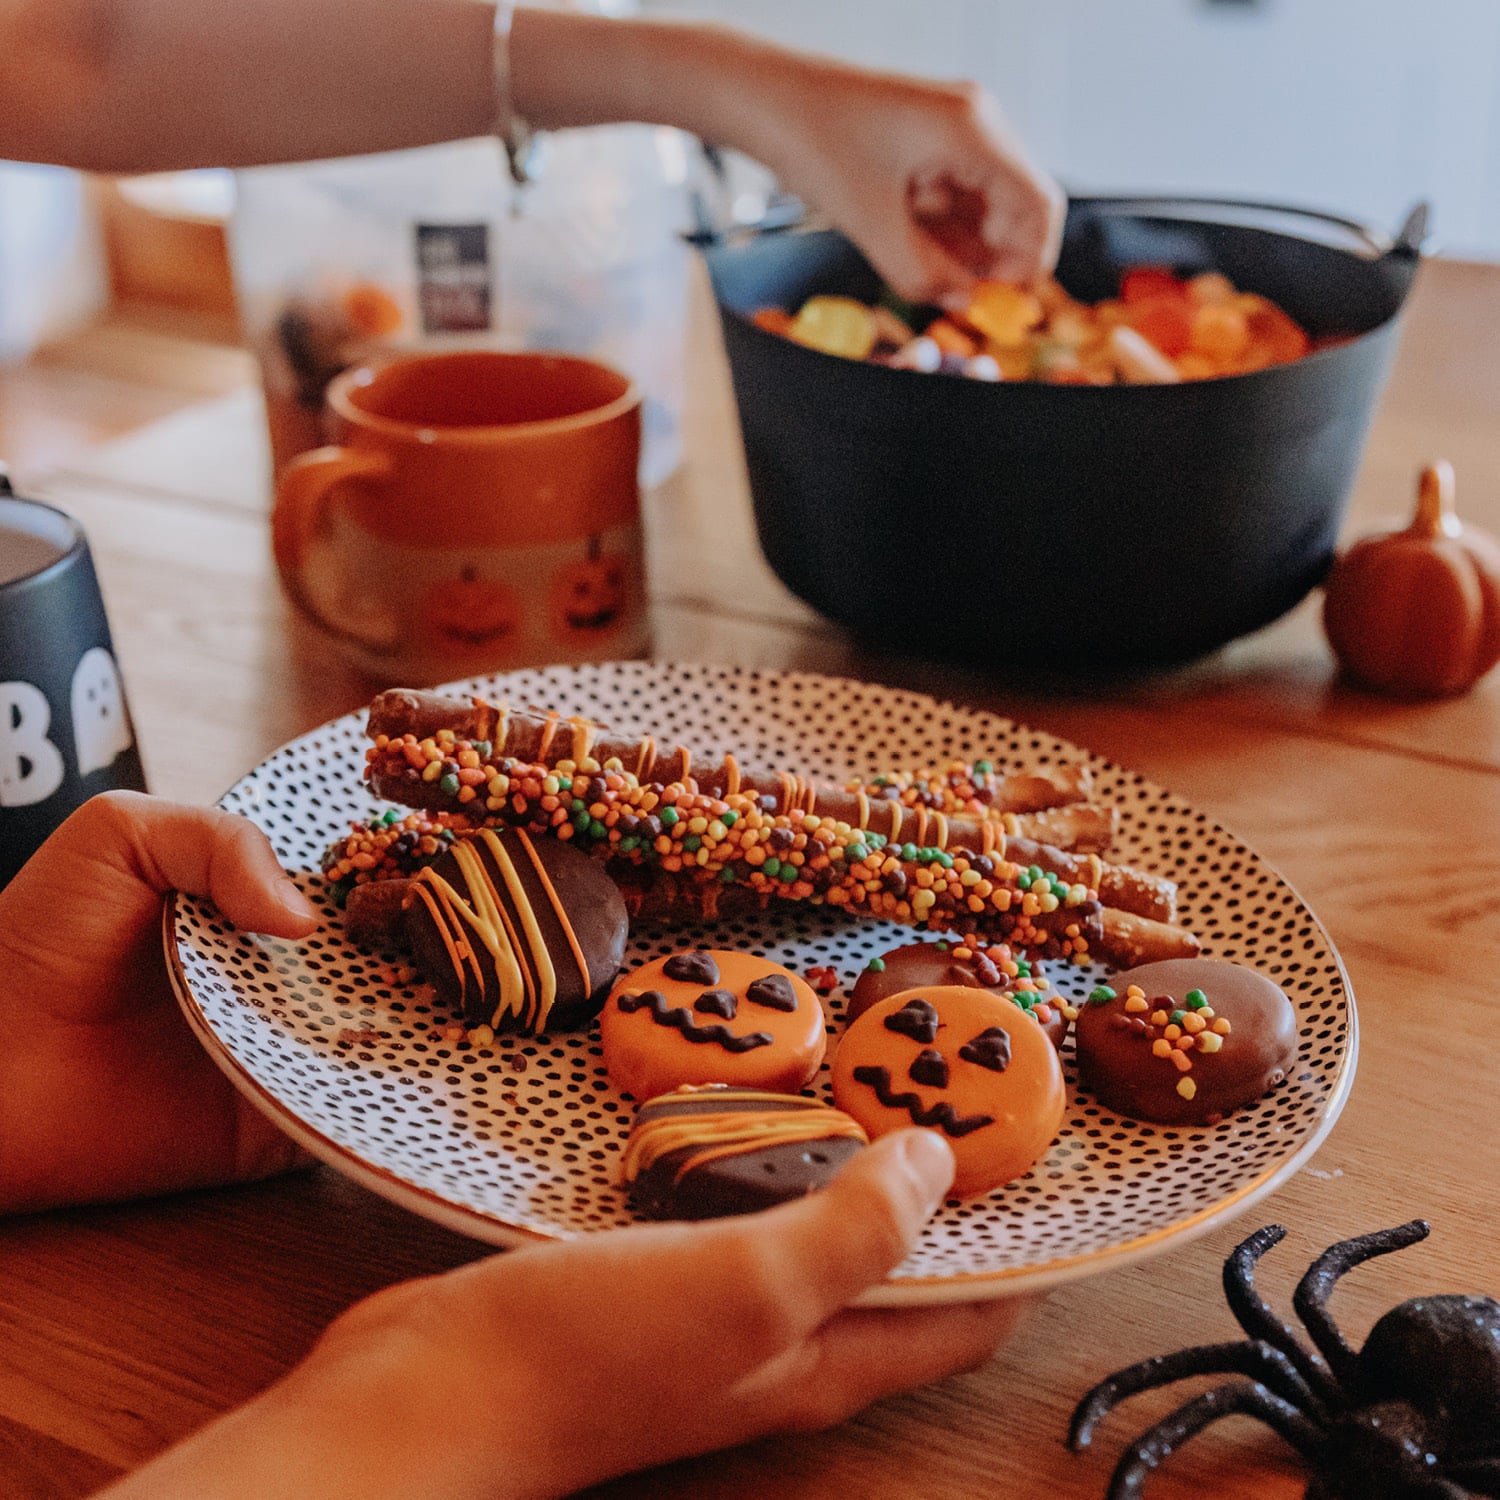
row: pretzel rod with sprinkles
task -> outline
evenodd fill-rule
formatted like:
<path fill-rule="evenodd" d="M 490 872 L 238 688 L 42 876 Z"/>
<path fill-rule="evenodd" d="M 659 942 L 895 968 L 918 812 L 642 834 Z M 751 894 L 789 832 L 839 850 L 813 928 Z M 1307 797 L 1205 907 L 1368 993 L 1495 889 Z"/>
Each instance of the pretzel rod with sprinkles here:
<path fill-rule="evenodd" d="M 1087 801 L 1093 791 L 1093 775 L 1089 766 L 1076 763 L 1036 773 L 998 771 L 991 761 L 980 759 L 970 762 L 954 760 L 939 768 L 861 778 L 845 784 L 848 791 L 862 790 L 873 797 L 897 801 L 910 807 L 923 806 L 951 817 L 981 819 L 1000 815 L 1007 811 L 1041 811 Z"/>
<path fill-rule="evenodd" d="M 620 887 L 632 923 L 670 927 L 707 925 L 762 914 L 775 899 L 771 894 L 717 880 L 645 870 L 613 861 L 609 871 Z M 1118 969 L 1158 960 L 1197 956 L 1201 948 L 1194 934 L 1182 927 L 1107 908 L 1100 913 L 1099 936 L 1093 954 Z M 399 877 L 358 885 L 348 892 L 345 916 L 346 929 L 353 941 L 370 948 L 401 946 L 401 912 L 411 881 Z"/>
<path fill-rule="evenodd" d="M 984 849 L 948 848 L 944 839 L 917 845 L 800 805 L 780 813 L 766 796 L 738 790 L 717 798 L 692 782 L 643 784 L 623 769 L 584 769 L 520 763 L 509 757 L 497 765 L 484 765 L 480 748 L 441 730 L 429 741 L 375 739 L 371 759 L 395 753 L 414 768 L 417 760 L 448 777 L 470 771 L 475 779 L 454 784 L 484 786 L 485 800 L 472 799 L 488 819 L 538 835 L 546 833 L 590 851 L 642 867 L 718 880 L 776 898 L 808 901 L 917 927 L 947 932 L 959 926 L 1040 955 L 1084 961 L 1100 930 L 1100 902 L 1093 886 L 1014 861 L 1003 852 L 1004 834 L 991 829 Z M 336 882 L 345 878 L 342 859 L 327 871 Z"/>
<path fill-rule="evenodd" d="M 469 832 L 487 821 L 447 812 L 400 811 L 391 809 L 353 827 L 352 831 L 329 847 L 321 867 L 334 883 L 360 884 L 409 875 L 440 853 L 457 833 Z M 1170 884 L 1125 867 L 1079 859 L 1076 850 L 1057 845 L 1048 835 L 1055 827 L 1052 813 L 1015 815 L 1006 845 L 1018 862 L 1033 863 L 1072 882 L 1093 882 L 1103 902 L 1169 922 L 1174 916 L 1174 892 Z M 1056 810 L 1063 815 L 1088 811 L 1088 804 Z"/>
<path fill-rule="evenodd" d="M 634 852 L 637 814 L 650 816 L 659 803 L 694 797 L 731 807 L 737 818 L 747 807 L 771 818 L 799 816 L 851 829 L 904 862 L 924 862 L 928 852 L 1038 867 L 1070 885 L 1083 884 L 1105 903 L 1155 920 L 1170 921 L 1175 914 L 1175 884 L 1126 866 L 1106 865 L 1096 854 L 1073 855 L 1020 835 L 1021 814 L 978 820 L 950 818 L 920 802 L 911 804 L 857 790 L 823 787 L 799 776 L 744 773 L 726 756 L 719 788 L 713 774 L 670 782 L 643 779 L 620 758 L 547 761 L 548 746 L 540 743 L 541 757 L 529 763 L 496 750 L 501 741 L 467 739 L 446 728 L 418 739 L 413 731 L 396 738 L 379 731 L 367 753 L 367 779 L 378 794 L 419 808 L 443 810 L 480 821 L 506 821 L 540 832 L 572 823 L 585 838 L 618 840 L 611 831 L 621 816 L 627 820 L 623 853 Z M 569 720 L 578 750 L 601 752 L 621 746 L 589 737 L 597 725 Z M 476 706 L 474 728 L 502 732 L 489 705 Z M 654 761 L 670 770 L 680 767 L 690 753 L 678 746 Z M 371 709 L 371 726 L 391 722 L 387 693 Z M 595 796 L 605 797 L 613 819 L 584 815 Z M 632 753 L 638 766 L 653 759 L 637 745 Z M 651 840 L 661 839 L 661 828 L 649 828 Z M 686 852 L 698 856 L 701 837 Z M 517 737 L 506 727 L 504 744 Z"/>
<path fill-rule="evenodd" d="M 435 743 L 444 732 L 456 742 L 485 746 L 484 764 L 496 765 L 507 758 L 555 769 L 560 765 L 605 767 L 612 761 L 644 784 L 694 781 L 697 790 L 719 797 L 743 791 L 775 799 L 772 811 L 814 810 L 809 801 L 851 823 L 850 810 L 868 804 L 878 821 L 857 823 L 889 833 L 882 820 L 891 815 L 873 810 L 894 805 L 911 810 L 907 829 L 966 813 L 970 821 L 1038 811 L 1087 801 L 1093 778 L 1087 766 L 1069 765 L 1043 771 L 1000 774 L 983 761 L 916 778 L 884 778 L 835 790 L 796 776 L 740 766 L 733 755 L 701 756 L 680 745 L 659 744 L 652 736 L 629 737 L 582 717 L 393 688 L 376 696 L 368 711 L 367 734 L 373 741 Z M 454 809 L 463 781 L 447 792 L 420 781 L 422 770 L 409 759 L 376 757 L 371 759 L 366 775 L 377 795 L 415 807 Z M 836 806 L 827 801 L 836 791 L 853 800 Z M 951 780 L 956 790 L 949 796 L 940 791 Z"/>
<path fill-rule="evenodd" d="M 631 920 L 662 926 L 706 925 L 752 915 L 765 909 L 770 901 L 745 888 L 706 880 L 611 866 L 610 873 L 622 890 Z M 1100 914 L 1100 935 L 1091 956 L 1102 958 L 1115 968 L 1133 967 L 1149 961 L 1198 956 L 1201 947 L 1194 933 L 1176 924 L 1149 919 L 1106 907 Z M 961 921 L 954 932 L 964 931 Z"/>

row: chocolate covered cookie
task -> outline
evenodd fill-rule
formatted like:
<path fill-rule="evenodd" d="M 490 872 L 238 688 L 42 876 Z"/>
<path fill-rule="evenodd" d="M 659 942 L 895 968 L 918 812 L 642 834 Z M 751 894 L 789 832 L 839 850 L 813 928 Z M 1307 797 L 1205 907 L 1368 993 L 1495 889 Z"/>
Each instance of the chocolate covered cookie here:
<path fill-rule="evenodd" d="M 1050 991 L 1041 973 L 1041 965 L 1016 958 L 1008 946 L 961 942 L 908 943 L 871 960 L 855 982 L 845 1016 L 851 1024 L 873 1005 L 894 994 L 923 987 L 951 986 L 979 988 L 1008 998 L 1032 1016 L 1055 1047 L 1060 1049 L 1075 1011 L 1072 1005 Z"/>
<path fill-rule="evenodd" d="M 819 1101 L 791 1095 L 713 1084 L 684 1087 L 646 1102 L 639 1109 L 625 1153 L 623 1171 L 635 1208 L 645 1216 L 661 1219 L 700 1219 L 749 1212 L 802 1196 L 824 1185 L 868 1140 L 862 1128 L 846 1114 Z"/>
<path fill-rule="evenodd" d="M 953 1192 L 960 1197 L 987 1191 L 1023 1175 L 1048 1148 L 1061 1126 L 1065 1105 L 1064 1083 L 1057 1055 L 1040 1028 L 1008 999 L 979 988 L 938 986 L 904 992 L 875 1003 L 844 1034 L 833 1061 L 832 1080 L 835 1103 L 861 1124 L 872 1139 L 911 1124 L 937 1129 L 950 1141 L 957 1163 Z"/>
<path fill-rule="evenodd" d="M 685 1084 L 726 1083 L 746 1088 L 795 1093 L 813 1077 L 821 1063 L 826 1043 L 824 1011 L 810 985 L 781 966 L 746 953 L 713 949 L 679 953 L 641 966 L 616 984 L 601 1014 L 601 1034 L 606 1067 L 615 1084 L 641 1101 L 665 1094 Z"/>
<path fill-rule="evenodd" d="M 486 830 L 458 841 L 413 880 L 402 912 L 406 935 L 417 962 L 444 1002 L 460 1010 L 469 1027 L 489 1026 L 498 1032 L 527 1032 L 575 1028 L 592 1020 L 620 967 L 627 937 L 627 914 L 619 892 L 597 861 L 553 838 L 532 838 L 521 830 Z"/>
<path fill-rule="evenodd" d="M 1233 1110 L 1258 1099 L 1283 1079 L 1295 1061 L 1298 1025 L 1291 1001 L 1274 981 L 1252 969 L 1225 961 L 1185 959 L 1156 962 L 1122 973 L 1096 990 L 1079 1009 L 1076 1025 L 1076 1052 L 1081 1086 L 1108 1109 L 1130 1118 L 1172 1125 L 1211 1125 Z"/>

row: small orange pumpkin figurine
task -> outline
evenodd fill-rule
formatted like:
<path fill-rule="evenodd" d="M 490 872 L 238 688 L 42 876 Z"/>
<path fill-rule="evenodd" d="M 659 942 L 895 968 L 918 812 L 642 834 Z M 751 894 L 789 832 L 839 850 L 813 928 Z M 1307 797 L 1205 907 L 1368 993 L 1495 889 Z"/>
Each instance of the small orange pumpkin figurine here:
<path fill-rule="evenodd" d="M 1418 699 L 1465 693 L 1500 661 L 1500 542 L 1482 530 L 1463 526 L 1454 511 L 1454 469 L 1444 460 L 1422 472 L 1416 514 L 1408 529 L 1362 538 L 1337 560 L 1326 584 L 1323 627 L 1342 668 L 1352 680 L 1377 691 Z"/>
<path fill-rule="evenodd" d="M 600 536 L 594 535 L 589 538 L 586 559 L 559 568 L 552 585 L 552 603 L 555 628 L 564 639 L 591 639 L 615 628 L 628 603 L 627 581 L 629 562 L 622 554 L 602 554 Z"/>

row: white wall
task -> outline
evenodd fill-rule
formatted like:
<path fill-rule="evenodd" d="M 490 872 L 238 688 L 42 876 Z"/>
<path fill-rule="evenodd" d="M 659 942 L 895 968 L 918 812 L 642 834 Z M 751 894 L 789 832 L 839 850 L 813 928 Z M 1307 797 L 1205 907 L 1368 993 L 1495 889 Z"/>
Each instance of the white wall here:
<path fill-rule="evenodd" d="M 45 340 L 95 312 L 106 298 L 106 279 L 101 246 L 82 177 L 62 169 L 0 162 L 0 359 L 23 355 Z"/>
<path fill-rule="evenodd" d="M 645 0 L 658 13 L 712 15 L 793 42 L 870 63 L 937 75 L 978 77 L 995 91 L 1039 157 L 1075 189 L 1167 189 L 1274 198 L 1342 211 L 1391 229 L 1419 197 L 1433 200 L 1437 238 L 1448 251 L 1500 258 L 1500 2 L 1485 0 L 1258 0 L 1233 5 L 1203 0 Z"/>

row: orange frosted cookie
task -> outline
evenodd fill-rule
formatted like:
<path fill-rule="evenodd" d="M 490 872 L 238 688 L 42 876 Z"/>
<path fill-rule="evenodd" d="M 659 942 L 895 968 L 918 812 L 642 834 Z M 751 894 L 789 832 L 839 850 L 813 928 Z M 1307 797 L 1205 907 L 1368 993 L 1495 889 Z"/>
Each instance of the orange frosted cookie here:
<path fill-rule="evenodd" d="M 618 1087 L 644 1101 L 687 1084 L 721 1083 L 793 1094 L 811 1080 L 822 1061 L 826 1040 L 824 1012 L 810 985 L 779 965 L 747 953 L 713 949 L 682 952 L 641 966 L 615 985 L 600 1018 L 605 1067 Z"/>
<path fill-rule="evenodd" d="M 1009 1000 L 978 988 L 937 986 L 905 991 L 875 1004 L 847 1029 L 834 1058 L 832 1078 L 835 1103 L 864 1127 L 871 1139 L 912 1124 L 938 1129 L 948 1139 L 958 1162 L 953 1194 L 963 1196 L 989 1191 L 1024 1174 L 1051 1144 L 1062 1124 L 1065 1106 L 1064 1084 L 1057 1054 L 1040 1027 Z"/>

